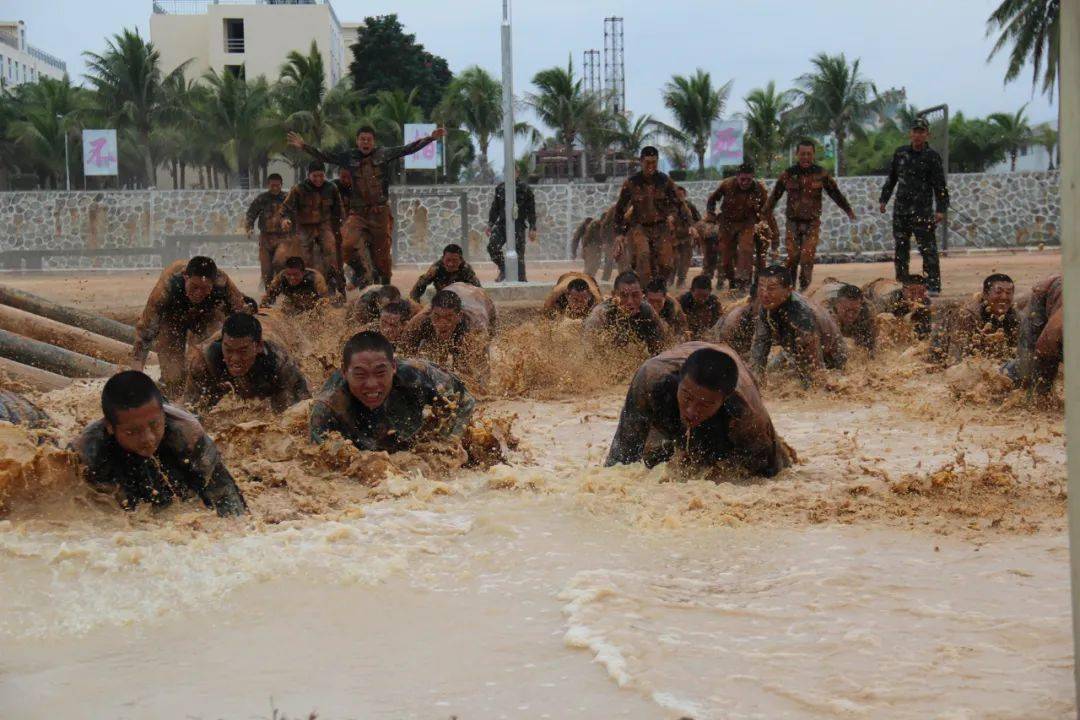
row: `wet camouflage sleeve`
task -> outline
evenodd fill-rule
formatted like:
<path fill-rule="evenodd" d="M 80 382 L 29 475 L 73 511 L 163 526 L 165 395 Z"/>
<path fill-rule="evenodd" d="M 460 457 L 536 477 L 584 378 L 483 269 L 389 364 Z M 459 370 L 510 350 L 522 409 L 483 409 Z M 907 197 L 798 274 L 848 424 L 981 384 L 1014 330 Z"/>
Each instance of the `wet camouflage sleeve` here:
<path fill-rule="evenodd" d="M 771 326 L 767 320 L 763 310 L 755 320 L 753 337 L 751 343 L 750 361 L 753 372 L 760 377 L 764 371 L 768 356 L 773 344 L 773 335 Z"/>
<path fill-rule="evenodd" d="M 434 263 L 421 275 L 419 276 L 410 293 L 410 296 L 414 301 L 419 302 L 428 288 L 434 281 L 438 272 L 439 267 L 438 263 Z"/>
<path fill-rule="evenodd" d="M 264 195 L 261 194 L 256 197 L 250 205 L 247 211 L 245 220 L 246 222 L 245 227 L 248 232 L 252 231 L 256 222 L 262 211 Z"/>
<path fill-rule="evenodd" d="M 190 357 L 184 392 L 184 403 L 188 408 L 204 410 L 214 406 L 226 395 L 229 389 L 213 377 L 206 360 L 205 352 L 201 350 L 196 354 Z"/>
<path fill-rule="evenodd" d="M 883 186 L 879 200 L 880 204 L 887 204 L 898 181 L 898 175 L 899 159 L 902 153 L 903 147 L 894 152 L 890 165 L 889 173 Z"/>
<path fill-rule="evenodd" d="M 505 200 L 505 185 L 500 185 L 495 188 L 493 200 L 489 208 L 488 219 L 488 225 L 493 228 L 498 225 L 501 217 L 501 213 Z"/>
<path fill-rule="evenodd" d="M 203 480 L 203 485 L 199 493 L 204 502 L 215 509 L 219 516 L 241 515 L 246 512 L 247 507 L 243 497 L 233 478 L 227 469 L 214 443 L 207 435 L 203 434 L 195 444 L 192 454 L 192 468 Z"/>
<path fill-rule="evenodd" d="M 350 152 L 332 153 L 325 152 L 306 143 L 303 146 L 303 150 L 316 159 L 326 163 L 334 165 L 338 167 L 349 167 L 350 159 Z"/>
<path fill-rule="evenodd" d="M 135 326 L 136 338 L 133 348 L 133 360 L 138 363 L 145 363 L 152 347 L 160 332 L 165 301 L 167 294 L 167 286 L 173 275 L 166 270 L 160 277 L 149 295 L 147 303 Z"/>
<path fill-rule="evenodd" d="M 717 204 L 721 202 L 725 192 L 725 185 L 722 181 L 715 190 L 708 196 L 706 204 L 707 217 L 714 218 L 716 210 Z"/>
<path fill-rule="evenodd" d="M 630 179 L 624 181 L 620 190 L 613 217 L 613 224 L 617 235 L 624 235 L 628 230 L 628 224 L 626 220 L 626 213 L 632 201 L 632 193 Z"/>
<path fill-rule="evenodd" d="M 482 287 L 479 279 L 474 270 L 471 266 L 466 265 L 463 269 L 458 280 L 460 282 L 473 285 L 477 287 Z"/>
<path fill-rule="evenodd" d="M 779 176 L 769 197 L 766 207 L 766 214 L 772 214 L 782 198 L 786 190 L 786 185 L 790 177 L 786 169 Z"/>
<path fill-rule="evenodd" d="M 414 153 L 435 141 L 430 138 L 426 137 L 405 145 L 385 148 L 381 149 L 381 156 L 380 160 L 383 165 L 387 165 L 403 157 Z"/>
<path fill-rule="evenodd" d="M 537 218 L 535 193 L 531 187 L 526 186 L 524 203 L 524 207 L 519 209 L 527 224 L 530 230 L 535 230 L 537 226 Z"/>
<path fill-rule="evenodd" d="M 284 271 L 279 271 L 273 278 L 267 287 L 264 295 L 260 302 L 261 307 L 270 307 L 278 298 L 282 292 L 285 280 L 284 277 Z"/>
<path fill-rule="evenodd" d="M 835 180 L 829 173 L 823 173 L 822 181 L 824 190 L 843 212 L 850 214 L 854 211 L 847 199 L 843 194 Z"/>
<path fill-rule="evenodd" d="M 312 396 L 306 379 L 296 362 L 290 357 L 278 355 L 279 364 L 276 389 L 270 400 L 272 411 L 280 412 Z"/>

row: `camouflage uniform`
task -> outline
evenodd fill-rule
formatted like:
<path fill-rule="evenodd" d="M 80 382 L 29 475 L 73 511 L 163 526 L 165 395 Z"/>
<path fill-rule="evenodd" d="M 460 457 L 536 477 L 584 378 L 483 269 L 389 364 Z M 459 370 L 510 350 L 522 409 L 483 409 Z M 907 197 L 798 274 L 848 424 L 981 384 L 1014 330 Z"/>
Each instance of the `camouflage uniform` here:
<path fill-rule="evenodd" d="M 694 243 L 689 231 L 701 220 L 701 215 L 698 209 L 691 201 L 687 200 L 685 204 L 689 217 L 688 221 L 677 223 L 674 243 L 675 259 L 675 267 L 672 276 L 666 279 L 670 285 L 673 281 L 676 287 L 682 287 L 685 283 L 693 258 Z"/>
<path fill-rule="evenodd" d="M 461 267 L 455 272 L 448 271 L 443 265 L 441 259 L 432 264 L 417 280 L 410 293 L 410 297 L 413 301 L 420 302 L 428 286 L 433 284 L 437 292 L 455 283 L 465 283 L 481 288 L 481 284 L 473 268 L 468 263 L 463 261 Z"/>
<path fill-rule="evenodd" d="M 959 363 L 966 357 L 977 355 L 1004 361 L 1014 357 L 1018 344 L 1020 321 L 1015 309 L 1011 307 L 1005 315 L 999 316 L 989 313 L 980 297 L 952 310 L 931 339 L 930 360 L 949 366 Z"/>
<path fill-rule="evenodd" d="M 755 300 L 744 300 L 731 307 L 714 327 L 710 335 L 718 342 L 729 345 L 738 352 L 743 359 L 749 361 L 752 341 L 754 336 L 756 320 L 760 312 L 760 307 Z"/>
<path fill-rule="evenodd" d="M 614 214 L 614 221 L 617 234 L 623 236 L 622 255 L 628 257 L 629 264 L 638 275 L 643 286 L 654 277 L 666 278 L 674 273 L 675 263 L 673 231 L 668 226 L 668 220 L 683 222 L 689 226 L 689 215 L 684 203 L 677 195 L 675 183 L 664 173 L 658 171 L 648 179 L 643 173 L 639 172 L 626 179 L 620 190 Z"/>
<path fill-rule="evenodd" d="M 1064 320 L 1063 297 L 1063 275 L 1056 274 L 1042 280 L 1034 286 L 1029 304 L 1021 322 L 1019 338 L 1017 360 L 1008 367 L 1010 375 L 1025 387 L 1031 387 L 1041 393 L 1048 392 L 1052 387 L 1063 359 Z"/>
<path fill-rule="evenodd" d="M 544 304 L 542 310 L 543 314 L 550 319 L 564 318 L 579 319 L 584 319 L 594 307 L 602 301 L 602 295 L 594 278 L 588 274 L 575 271 L 569 271 L 560 276 Z M 574 279 L 583 279 L 588 286 L 590 298 L 587 308 L 580 314 L 572 314 L 568 302 L 568 286 Z"/>
<path fill-rule="evenodd" d="M 0 421 L 16 424 L 20 424 L 33 428 L 43 428 L 49 425 L 51 420 L 48 414 L 20 395 L 11 391 L 0 389 Z"/>
<path fill-rule="evenodd" d="M 755 331 L 751 343 L 751 367 L 760 377 L 764 372 L 772 345 L 780 345 L 793 362 L 804 385 L 810 385 L 815 372 L 823 366 L 830 369 L 844 369 L 847 359 L 839 328 L 830 314 L 794 291 L 787 300 L 774 310 L 760 309 L 755 322 Z"/>
<path fill-rule="evenodd" d="M 488 311 L 486 305 L 468 301 L 476 298 L 466 298 L 459 294 L 463 301 L 461 320 L 448 339 L 444 340 L 439 338 L 430 319 L 431 308 L 425 309 L 412 318 L 406 326 L 398 346 L 403 354 L 422 358 L 452 371 L 458 375 L 482 385 L 486 383 L 489 373 L 489 345 L 493 332 L 492 327 L 493 317 Z M 451 292 L 461 288 L 461 283 L 451 287 Z"/>
<path fill-rule="evenodd" d="M 647 361 L 639 368 L 631 382 L 605 465 L 625 464 L 643 460 L 648 467 L 669 460 L 681 449 L 688 462 L 705 467 L 724 461 L 734 462 L 752 474 L 772 477 L 791 464 L 791 457 L 775 430 L 752 376 L 739 357 L 728 346 L 697 342 L 682 344 Z M 686 428 L 680 414 L 677 397 L 681 368 L 692 352 L 711 347 L 735 359 L 739 369 L 737 386 L 715 415 L 693 429 Z"/>
<path fill-rule="evenodd" d="M 270 340 L 263 340 L 264 350 L 256 359 L 251 369 L 242 377 L 231 377 L 226 366 L 221 339 L 217 339 L 207 345 L 194 355 L 190 363 L 184 402 L 190 407 L 208 408 L 215 405 L 230 392 L 235 392 L 241 399 L 268 398 L 273 412 L 280 412 L 311 396 L 307 382 L 298 365 L 283 347 Z"/>
<path fill-rule="evenodd" d="M 525 255 L 525 247 L 527 231 L 536 229 L 537 225 L 535 194 L 531 187 L 519 179 L 515 185 L 515 201 L 517 214 L 515 216 L 515 247 L 518 257 L 518 281 L 526 282 Z M 493 200 L 489 209 L 488 224 L 492 229 L 487 248 L 490 258 L 499 269 L 500 276 L 505 276 L 505 254 L 503 249 L 506 243 L 506 218 L 505 183 L 501 183 L 496 186 Z"/>
<path fill-rule="evenodd" d="M 408 449 L 426 439 L 461 437 L 470 420 L 475 407 L 475 401 L 458 378 L 435 365 L 419 359 L 398 359 L 392 387 L 385 403 L 374 411 L 366 407 L 352 395 L 340 370 L 333 374 L 312 404 L 310 419 L 311 440 L 315 443 L 323 443 L 331 432 L 337 432 L 361 450 L 394 452 Z"/>
<path fill-rule="evenodd" d="M 719 320 L 723 313 L 721 304 L 716 296 L 710 294 L 704 303 L 699 303 L 694 299 L 692 291 L 687 291 L 680 296 L 678 301 L 687 319 L 687 327 L 692 340 L 701 340 L 707 332 L 713 328 Z"/>
<path fill-rule="evenodd" d="M 772 213 L 765 211 L 769 201 L 765 183 L 755 179 L 747 189 L 740 188 L 736 177 L 724 179 L 707 199 L 707 219 L 717 223 L 717 249 L 713 250 L 713 263 L 718 254 L 720 268 L 730 288 L 749 288 L 755 270 L 763 270 L 765 263 L 765 241 L 758 236 L 757 224 L 766 220 L 774 237 L 778 239 L 778 232 Z M 706 267 L 705 274 L 711 277 L 715 263 Z M 720 206 L 719 216 L 715 213 L 718 202 Z"/>
<path fill-rule="evenodd" d="M 602 279 L 606 281 L 610 278 L 616 263 L 613 246 L 615 233 L 614 222 L 614 205 L 588 225 L 580 239 L 582 257 L 584 261 L 584 270 L 586 274 L 595 278 L 603 265 L 603 272 Z M 629 269 L 629 265 L 620 263 L 620 270 Z M 575 244 L 573 255 L 577 256 L 577 248 Z"/>
<path fill-rule="evenodd" d="M 257 221 L 260 230 L 259 245 L 259 256 L 262 282 L 264 287 L 268 287 L 275 273 L 283 269 L 286 258 L 297 253 L 291 232 L 284 229 L 283 224 L 287 217 L 283 212 L 286 193 L 282 192 L 276 194 L 266 191 L 257 196 L 248 208 L 246 215 L 246 230 L 251 233 Z"/>
<path fill-rule="evenodd" d="M 299 284 L 291 285 L 286 278 L 284 271 L 277 273 L 267 286 L 267 290 L 260 303 L 263 307 L 271 307 L 279 296 L 284 296 L 285 300 L 283 311 L 289 314 L 311 311 L 321 299 L 329 296 L 329 289 L 326 281 L 321 273 L 311 268 L 307 268 Z"/>
<path fill-rule="evenodd" d="M 890 167 L 890 171 L 881 193 L 880 202 L 884 206 L 889 200 L 894 188 L 899 184 L 894 205 L 893 228 L 895 247 L 895 271 L 897 281 L 908 276 L 911 240 L 913 233 L 922 257 L 924 273 L 929 291 L 941 292 L 940 267 L 935 233 L 936 227 L 933 205 L 936 200 L 937 212 L 945 213 L 950 205 L 941 155 L 928 146 L 918 152 L 910 144 L 896 149 Z"/>
<path fill-rule="evenodd" d="M 666 295 L 662 306 L 658 313 L 660 318 L 665 324 L 671 336 L 670 340 L 678 342 L 686 339 L 688 331 L 688 319 L 683 307 L 679 301 L 669 295 Z"/>
<path fill-rule="evenodd" d="M 660 352 L 669 341 L 670 331 L 666 324 L 655 312 L 647 302 L 642 301 L 638 314 L 631 316 L 624 316 L 613 299 L 609 299 L 594 307 L 585 321 L 583 327 L 585 335 L 593 344 L 620 347 L 624 347 L 635 341 L 645 344 L 651 354 Z"/>
<path fill-rule="evenodd" d="M 868 301 L 864 298 L 861 302 L 859 313 L 854 321 L 846 324 L 842 322 L 836 311 L 839 290 L 847 284 L 830 278 L 810 296 L 817 301 L 830 313 L 840 330 L 843 337 L 850 338 L 856 345 L 865 349 L 872 355 L 876 352 L 877 346 L 878 329 L 876 319 L 876 314 Z"/>
<path fill-rule="evenodd" d="M 864 294 L 876 314 L 887 313 L 897 318 L 910 318 L 916 337 L 923 341 L 930 336 L 932 327 L 932 307 L 929 298 L 922 302 L 910 302 L 904 297 L 902 287 L 894 281 L 880 278 L 869 283 L 862 288 Z"/>
<path fill-rule="evenodd" d="M 169 505 L 174 499 L 187 499 L 195 495 L 222 516 L 243 514 L 246 510 L 246 503 L 234 480 L 226 468 L 216 447 L 195 417 L 177 407 L 166 404 L 164 408 L 165 420 L 165 434 L 156 452 L 150 459 L 125 451 L 108 431 L 104 418 L 92 423 L 72 442 L 71 449 L 79 455 L 87 481 L 97 489 L 112 491 L 123 508 L 129 510 L 144 502 L 157 506 Z"/>
<path fill-rule="evenodd" d="M 192 304 L 186 295 L 184 272 L 188 261 L 178 260 L 163 271 L 149 297 L 145 308 L 136 325 L 136 338 L 133 348 L 133 357 L 136 362 L 144 362 L 152 348 L 157 351 L 161 370 L 160 381 L 166 393 L 180 390 L 184 381 L 186 348 L 189 332 L 194 342 L 198 343 L 211 335 L 228 314 L 244 311 L 244 297 L 226 273 L 219 269 L 211 294 L 199 304 Z"/>
<path fill-rule="evenodd" d="M 335 231 L 340 223 L 342 208 L 340 196 L 334 184 L 327 181 L 317 188 L 309 180 L 305 180 L 291 190 L 285 202 L 286 211 L 293 221 L 299 252 L 306 266 L 319 270 L 327 280 L 328 285 L 333 292 L 344 292 L 344 279 L 341 269 L 337 264 L 338 252 Z"/>
<path fill-rule="evenodd" d="M 783 195 L 787 192 L 785 244 L 787 253 L 786 266 L 794 279 L 800 267 L 799 290 L 805 290 L 811 282 L 820 230 L 823 191 L 847 214 L 852 213 L 852 208 L 831 175 L 821 166 L 814 164 L 805 169 L 796 164 L 781 173 L 769 199 L 765 212 L 770 216 Z"/>

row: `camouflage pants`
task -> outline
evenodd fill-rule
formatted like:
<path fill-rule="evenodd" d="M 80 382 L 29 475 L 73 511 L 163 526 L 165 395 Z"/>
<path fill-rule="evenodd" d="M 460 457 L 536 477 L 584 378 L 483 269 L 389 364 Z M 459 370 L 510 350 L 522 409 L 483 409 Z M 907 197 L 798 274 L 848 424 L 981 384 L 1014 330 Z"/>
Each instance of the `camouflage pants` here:
<path fill-rule="evenodd" d="M 820 232 L 820 219 L 807 221 L 788 218 L 786 225 L 785 241 L 787 256 L 785 264 L 794 284 L 798 272 L 798 286 L 801 292 L 811 284 Z"/>

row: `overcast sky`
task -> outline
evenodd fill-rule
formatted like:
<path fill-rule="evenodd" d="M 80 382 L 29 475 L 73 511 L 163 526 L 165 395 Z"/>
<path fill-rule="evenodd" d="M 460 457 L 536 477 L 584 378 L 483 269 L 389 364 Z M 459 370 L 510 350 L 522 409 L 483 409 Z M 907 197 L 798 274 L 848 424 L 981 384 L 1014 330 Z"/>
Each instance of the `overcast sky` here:
<path fill-rule="evenodd" d="M 745 93 L 774 79 L 782 90 L 809 68 L 808 58 L 822 51 L 861 59 L 863 72 L 881 88 L 905 87 L 910 103 L 923 107 L 944 102 L 970 116 L 1014 110 L 1029 101 L 1028 116 L 1033 123 L 1056 119 L 1056 106 L 1031 93 L 1030 70 L 1019 81 L 1003 86 L 1004 58 L 985 63 L 992 41 L 985 36 L 985 19 L 999 0 L 817 0 L 799 3 L 788 0 L 515 0 L 515 94 L 523 93 L 536 70 L 572 60 L 580 71 L 583 49 L 603 49 L 603 17 L 617 15 L 625 19 L 627 102 L 629 110 L 669 119 L 660 99 L 661 88 L 673 73 L 686 74 L 701 66 L 719 83 L 735 80 L 727 113 L 741 112 Z M 333 0 L 341 21 L 360 21 L 366 16 L 396 12 L 405 26 L 430 51 L 445 57 L 455 73 L 475 63 L 500 76 L 501 0 Z M 0 18 L 26 21 L 28 42 L 65 59 L 74 79 L 81 80 L 84 69 L 82 50 L 101 51 L 105 38 L 128 25 L 148 34 L 151 0 L 0 0 Z"/>

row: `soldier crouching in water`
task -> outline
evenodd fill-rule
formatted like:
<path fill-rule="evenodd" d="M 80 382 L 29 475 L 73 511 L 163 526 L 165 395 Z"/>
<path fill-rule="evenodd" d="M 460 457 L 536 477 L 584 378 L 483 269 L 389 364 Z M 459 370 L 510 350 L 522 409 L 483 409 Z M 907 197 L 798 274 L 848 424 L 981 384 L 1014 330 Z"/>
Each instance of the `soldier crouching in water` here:
<path fill-rule="evenodd" d="M 613 296 L 593 308 L 583 324 L 584 339 L 595 348 L 624 348 L 634 342 L 643 343 L 651 354 L 659 353 L 669 341 L 670 329 L 645 300 L 645 294 L 637 274 L 632 271 L 624 271 L 615 278 Z"/>
<path fill-rule="evenodd" d="M 909 319 L 917 339 L 924 340 L 931 335 L 933 310 L 928 288 L 928 283 L 924 276 L 917 274 L 908 274 L 901 279 L 899 286 L 892 279 L 880 278 L 870 282 L 861 289 L 876 314 L 887 313 L 897 318 Z"/>
<path fill-rule="evenodd" d="M 259 228 L 259 249 L 260 273 L 264 288 L 268 288 L 275 274 L 283 268 L 286 258 L 296 253 L 284 210 L 284 203 L 287 196 L 282 190 L 283 179 L 280 174 L 272 173 L 267 178 L 268 190 L 256 197 L 247 210 L 245 221 L 245 229 L 248 234 L 252 233 L 257 221 Z"/>
<path fill-rule="evenodd" d="M 212 259 L 198 255 L 188 261 L 179 260 L 165 269 L 151 292 L 146 305 L 136 325 L 136 338 L 133 348 L 133 369 L 142 370 L 151 349 L 157 350 L 161 373 L 161 383 L 167 393 L 182 391 L 185 375 L 186 351 L 189 332 L 194 343 L 201 342 L 213 333 L 228 314 L 245 311 L 244 297 L 226 273 L 219 270 Z"/>
<path fill-rule="evenodd" d="M 754 475 L 773 477 L 793 462 L 788 449 L 777 435 L 751 374 L 736 354 L 725 346 L 698 342 L 682 344 L 647 361 L 639 368 L 631 382 L 606 462 L 607 466 L 643 461 L 649 467 L 670 460 L 679 452 L 679 459 L 691 466 L 705 468 L 727 461 Z"/>
<path fill-rule="evenodd" d="M 955 365 L 967 357 L 976 355 L 1004 361 L 1014 357 L 1018 342 L 1020 321 L 1013 304 L 1015 285 L 1009 275 L 994 273 L 985 278 L 981 295 L 960 307 L 954 308 L 931 338 L 929 360 L 947 366 Z"/>
<path fill-rule="evenodd" d="M 684 311 L 678 300 L 668 294 L 667 284 L 663 278 L 653 278 L 644 288 L 646 301 L 665 324 L 670 335 L 670 341 L 681 342 L 687 339 L 688 327 L 688 322 Z"/>
<path fill-rule="evenodd" d="M 340 196 L 334 184 L 326 181 L 325 166 L 319 160 L 309 163 L 307 179 L 292 188 L 285 202 L 285 211 L 294 226 L 297 249 L 306 266 L 317 269 L 326 279 L 331 291 L 344 297 L 345 291 L 345 280 L 338 262 L 337 229 L 341 221 L 342 207 Z"/>
<path fill-rule="evenodd" d="M 468 381 L 482 387 L 487 381 L 490 372 L 489 347 L 494 325 L 494 305 L 481 288 L 462 283 L 456 283 L 440 291 L 433 297 L 431 307 L 412 318 L 404 329 L 398 345 L 402 352 L 408 356 L 425 358 L 451 371 Z"/>
<path fill-rule="evenodd" d="M 603 301 L 598 285 L 593 278 L 585 273 L 570 271 L 560 276 L 544 304 L 542 312 L 549 319 L 565 318 L 570 319 L 584 319 L 596 305 Z"/>
<path fill-rule="evenodd" d="M 876 314 L 859 287 L 829 277 L 823 285 L 809 295 L 813 300 L 818 300 L 831 315 L 839 327 L 842 336 L 851 339 L 855 345 L 864 349 L 872 358 L 877 348 L 878 332 Z"/>
<path fill-rule="evenodd" d="M 333 431 L 339 433 L 359 450 L 395 452 L 408 449 L 425 440 L 460 438 L 471 419 L 476 402 L 458 378 L 433 364 L 418 359 L 396 359 L 393 346 L 378 333 L 367 331 L 356 334 L 348 340 L 343 349 L 341 370 L 335 372 L 311 405 L 310 432 L 312 443 L 323 443 Z"/>
<path fill-rule="evenodd" d="M 712 294 L 712 284 L 710 278 L 701 274 L 694 278 L 691 284 L 691 288 L 679 297 L 679 303 L 686 317 L 688 330 L 691 339 L 699 340 L 716 325 L 724 312 L 718 298 Z"/>
<path fill-rule="evenodd" d="M 675 183 L 665 174 L 658 170 L 659 153 L 655 147 L 648 146 L 642 149 L 640 156 L 641 170 L 627 179 L 621 187 L 614 214 L 614 222 L 618 234 L 615 240 L 615 257 L 622 261 L 623 256 L 645 285 L 654 277 L 668 278 L 675 270 L 674 235 L 677 221 L 690 224 L 685 204 L 679 199 Z"/>
<path fill-rule="evenodd" d="M 275 275 L 266 288 L 266 292 L 260 302 L 260 306 L 266 308 L 271 307 L 278 298 L 283 296 L 285 300 L 283 310 L 287 315 L 311 311 L 320 300 L 329 296 L 329 288 L 322 274 L 311 268 L 306 268 L 302 257 L 294 256 L 286 260 L 284 269 Z"/>
<path fill-rule="evenodd" d="M 149 377 L 138 371 L 124 371 L 108 379 L 102 392 L 101 404 L 104 417 L 89 425 L 71 444 L 71 449 L 78 455 L 87 482 L 98 491 L 111 491 L 124 509 L 132 510 L 141 503 L 161 506 L 196 496 L 222 516 L 244 514 L 247 508 L 242 495 L 213 442 L 206 434 L 196 418 L 181 409 L 165 403 L 160 390 Z"/>
<path fill-rule="evenodd" d="M 1064 320 L 1063 297 L 1063 276 L 1059 273 L 1042 280 L 1033 287 L 1031 299 L 1021 321 L 1019 334 L 1017 358 L 1007 364 L 1003 369 L 1017 385 L 1028 388 L 1041 395 L 1047 394 L 1052 388 L 1063 358 Z"/>
<path fill-rule="evenodd" d="M 452 284 L 460 282 L 480 287 L 481 283 L 471 265 L 465 261 L 462 246 L 452 243 L 444 247 L 441 258 L 433 263 L 423 274 L 419 276 L 410 293 L 410 298 L 416 302 L 420 302 L 429 285 L 433 285 L 437 293 Z"/>

